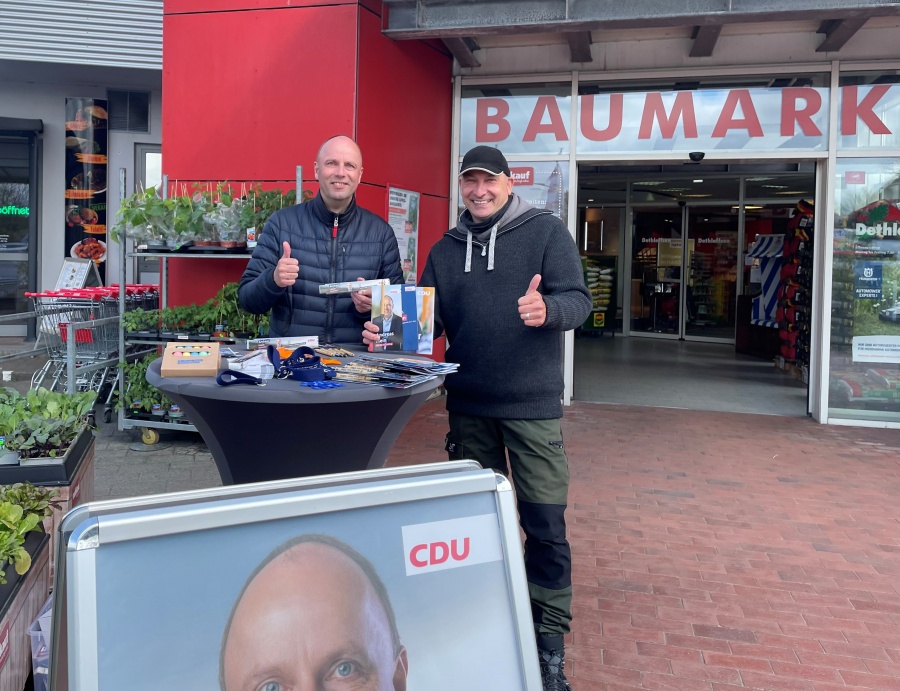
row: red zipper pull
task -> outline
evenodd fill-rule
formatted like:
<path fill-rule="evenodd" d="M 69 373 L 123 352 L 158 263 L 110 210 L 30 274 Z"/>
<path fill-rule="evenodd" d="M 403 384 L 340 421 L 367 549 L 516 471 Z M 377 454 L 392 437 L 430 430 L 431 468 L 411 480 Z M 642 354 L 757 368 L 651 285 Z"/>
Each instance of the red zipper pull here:
<path fill-rule="evenodd" d="M 337 214 L 334 218 L 333 229 L 333 238 L 337 238 L 338 228 L 338 217 Z"/>

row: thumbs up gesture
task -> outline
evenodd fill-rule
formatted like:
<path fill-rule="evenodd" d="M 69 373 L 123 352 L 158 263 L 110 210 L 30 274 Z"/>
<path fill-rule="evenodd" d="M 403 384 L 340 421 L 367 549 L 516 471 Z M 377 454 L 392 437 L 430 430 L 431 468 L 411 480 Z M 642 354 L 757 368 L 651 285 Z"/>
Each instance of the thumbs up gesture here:
<path fill-rule="evenodd" d="M 299 276 L 299 261 L 295 258 L 291 258 L 291 246 L 287 241 L 283 241 L 283 254 L 279 259 L 274 271 L 274 280 L 277 285 L 282 288 L 290 286 L 294 284 Z"/>
<path fill-rule="evenodd" d="M 536 274 L 532 279 L 526 291 L 525 295 L 518 299 L 518 310 L 520 318 L 523 320 L 526 326 L 535 327 L 539 327 L 544 324 L 546 317 L 546 307 L 542 295 L 538 290 L 541 280 L 541 274 Z"/>

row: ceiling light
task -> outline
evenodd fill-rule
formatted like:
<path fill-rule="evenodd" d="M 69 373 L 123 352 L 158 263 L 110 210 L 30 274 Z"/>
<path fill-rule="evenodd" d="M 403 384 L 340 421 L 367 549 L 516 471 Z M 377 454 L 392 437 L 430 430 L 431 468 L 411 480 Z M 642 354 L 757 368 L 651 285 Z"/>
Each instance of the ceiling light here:
<path fill-rule="evenodd" d="M 714 195 L 710 194 L 684 194 L 683 197 L 688 198 L 704 198 L 711 197 Z"/>
<path fill-rule="evenodd" d="M 695 179 L 694 178 L 693 183 L 702 183 L 705 181 L 702 179 Z"/>
<path fill-rule="evenodd" d="M 743 209 L 748 210 L 758 210 L 764 208 L 763 206 L 755 205 L 744 205 Z M 730 207 L 733 209 L 738 209 L 741 207 L 737 205 Z"/>
<path fill-rule="evenodd" d="M 762 185 L 763 188 L 774 189 L 785 189 L 789 186 L 783 185 L 773 185 L 769 184 L 771 185 Z"/>
<path fill-rule="evenodd" d="M 776 192 L 775 194 L 780 195 L 807 195 L 809 191 L 805 190 L 787 190 L 785 191 Z"/>
<path fill-rule="evenodd" d="M 589 202 L 594 202 L 595 200 L 591 198 L 591 199 L 586 200 Z"/>

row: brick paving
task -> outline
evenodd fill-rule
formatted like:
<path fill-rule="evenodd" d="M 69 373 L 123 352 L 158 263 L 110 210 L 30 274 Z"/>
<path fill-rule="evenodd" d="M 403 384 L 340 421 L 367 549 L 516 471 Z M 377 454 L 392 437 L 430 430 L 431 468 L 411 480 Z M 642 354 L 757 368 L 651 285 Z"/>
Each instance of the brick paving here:
<path fill-rule="evenodd" d="M 809 691 L 900 690 L 900 431 L 822 426 L 809 419 L 577 403 L 566 410 L 563 427 L 572 478 L 567 519 L 573 553 L 574 621 L 567 645 L 569 675 L 575 691 L 615 691 L 623 689 L 676 689 L 710 691 L 738 688 Z M 441 400 L 427 403 L 402 434 L 389 459 L 392 465 L 443 459 L 443 438 L 448 424 Z"/>
<path fill-rule="evenodd" d="M 577 403 L 566 409 L 563 426 L 572 477 L 568 523 L 573 550 L 574 624 L 567 645 L 568 670 L 575 691 L 617 691 L 627 689 L 681 689 L 689 691 L 720 691 L 733 688 L 811 691 L 900 690 L 900 431 L 822 426 L 809 419 Z M 196 435 L 164 436 L 161 446 L 143 449 L 135 434 L 115 432 L 103 425 L 97 448 L 97 498 L 167 491 L 219 484 L 211 458 Z M 442 398 L 427 402 L 404 430 L 391 453 L 389 466 L 445 460 L 443 440 L 448 424 Z"/>

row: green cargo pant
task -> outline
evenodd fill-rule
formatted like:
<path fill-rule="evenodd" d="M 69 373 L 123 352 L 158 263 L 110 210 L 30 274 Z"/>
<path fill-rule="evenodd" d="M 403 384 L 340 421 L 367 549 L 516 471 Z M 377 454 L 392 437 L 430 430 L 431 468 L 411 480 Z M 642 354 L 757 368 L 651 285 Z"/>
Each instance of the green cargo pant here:
<path fill-rule="evenodd" d="M 474 459 L 486 468 L 490 468 L 511 478 L 515 489 L 520 525 L 525 534 L 524 559 L 536 633 L 548 636 L 568 634 L 571 618 L 571 551 L 566 537 L 565 516 L 569 479 L 567 459 L 564 451 L 559 419 L 539 420 L 510 420 L 486 418 L 450 413 L 446 449 L 451 460 Z"/>

